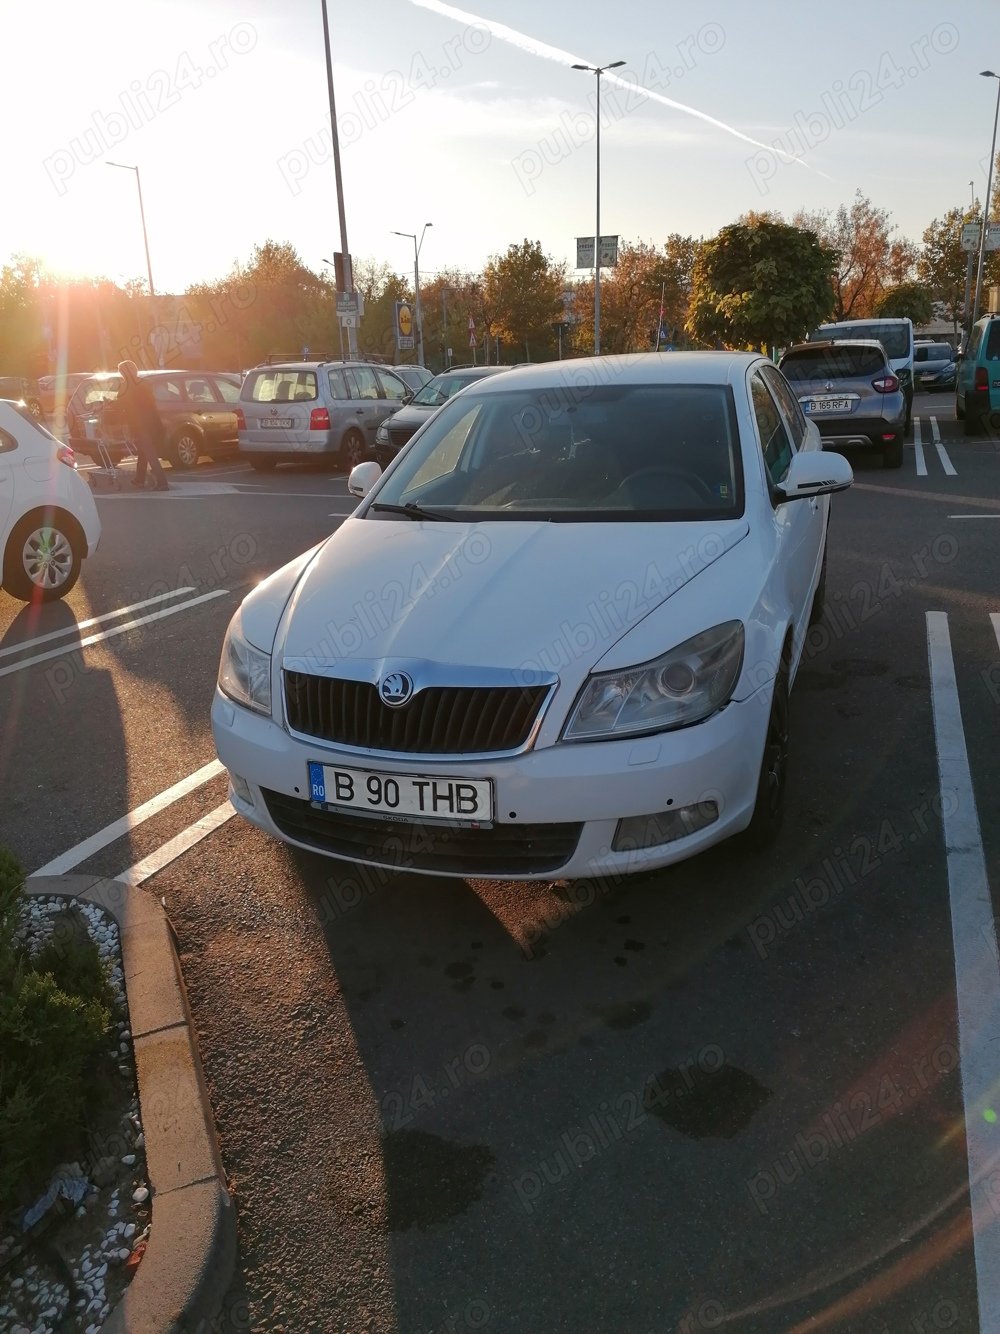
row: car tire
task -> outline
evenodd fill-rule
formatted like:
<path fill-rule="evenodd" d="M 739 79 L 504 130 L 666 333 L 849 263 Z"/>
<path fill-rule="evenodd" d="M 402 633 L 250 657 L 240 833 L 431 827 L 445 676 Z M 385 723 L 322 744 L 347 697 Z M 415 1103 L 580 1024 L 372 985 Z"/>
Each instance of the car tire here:
<path fill-rule="evenodd" d="M 964 435 L 967 437 L 975 437 L 981 434 L 983 429 L 981 417 L 975 412 L 967 409 L 963 415 Z"/>
<path fill-rule="evenodd" d="M 784 661 L 775 679 L 753 814 L 744 836 L 753 849 L 763 850 L 773 842 L 783 823 L 787 782 L 789 697 L 787 669 Z"/>
<path fill-rule="evenodd" d="M 358 430 L 350 430 L 345 434 L 340 447 L 340 463 L 349 472 L 356 466 L 364 460 L 366 451 L 364 438 Z"/>
<path fill-rule="evenodd" d="M 903 461 L 903 439 L 898 435 L 892 442 L 883 443 L 882 452 L 883 467 L 890 469 L 896 469 L 901 468 Z"/>
<path fill-rule="evenodd" d="M 44 422 L 44 412 L 41 404 L 39 400 L 30 397 L 26 402 L 27 409 L 32 417 L 37 421 Z"/>
<path fill-rule="evenodd" d="M 275 460 L 264 458 L 255 458 L 251 457 L 249 460 L 251 468 L 256 472 L 269 473 L 275 470 L 277 465 Z"/>
<path fill-rule="evenodd" d="M 82 556 L 79 537 L 63 515 L 35 511 L 16 523 L 7 544 L 3 564 L 3 587 L 12 597 L 25 602 L 49 602 L 64 597 L 77 582 L 82 567 Z"/>
<path fill-rule="evenodd" d="M 203 448 L 203 440 L 199 432 L 189 427 L 182 427 L 171 437 L 167 455 L 172 467 L 180 471 L 187 471 L 196 467 Z"/>

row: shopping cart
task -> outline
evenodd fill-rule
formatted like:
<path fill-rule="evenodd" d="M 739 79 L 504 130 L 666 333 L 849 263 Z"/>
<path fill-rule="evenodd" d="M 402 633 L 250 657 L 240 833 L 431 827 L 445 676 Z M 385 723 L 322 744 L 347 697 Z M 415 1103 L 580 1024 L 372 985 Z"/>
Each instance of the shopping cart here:
<path fill-rule="evenodd" d="M 88 482 L 95 491 L 101 483 L 107 483 L 112 490 L 121 490 L 121 463 L 128 461 L 136 462 L 138 453 L 127 427 L 115 420 L 113 413 L 104 415 L 112 403 L 106 403 L 101 405 L 87 426 L 87 434 L 95 443 L 98 467 L 88 470 Z"/>

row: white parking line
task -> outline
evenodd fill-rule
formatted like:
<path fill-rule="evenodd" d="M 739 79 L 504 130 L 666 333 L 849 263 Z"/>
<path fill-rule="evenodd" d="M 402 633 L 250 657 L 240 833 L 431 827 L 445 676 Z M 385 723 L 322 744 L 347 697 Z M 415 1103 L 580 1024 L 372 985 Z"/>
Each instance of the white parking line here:
<path fill-rule="evenodd" d="M 980 519 L 996 519 L 1000 518 L 1000 514 L 951 514 L 947 518 L 957 520 Z"/>
<path fill-rule="evenodd" d="M 998 643 L 998 647 L 1000 647 L 1000 613 L 991 613 L 990 618 Z"/>
<path fill-rule="evenodd" d="M 0 678 L 99 642 L 113 638 L 139 627 L 168 617 L 229 593 L 229 589 L 218 589 L 187 601 L 126 622 L 122 625 L 87 636 L 77 641 L 19 661 L 0 669 Z"/>
<path fill-rule="evenodd" d="M 185 796 L 225 771 L 220 761 L 215 760 L 181 780 L 47 863 L 32 874 L 39 876 L 62 874 L 79 865 L 96 853 Z"/>
<path fill-rule="evenodd" d="M 916 459 L 916 471 L 918 476 L 927 476 L 927 470 L 922 443 L 922 434 L 921 419 L 918 417 L 913 417 L 914 446 Z"/>
<path fill-rule="evenodd" d="M 184 830 L 148 856 L 114 877 L 132 886 L 140 885 L 202 840 L 237 813 L 228 800 Z"/>
<path fill-rule="evenodd" d="M 930 421 L 933 441 L 946 475 L 953 476 L 958 475 L 941 440 L 940 432 L 936 416 L 931 416 Z"/>
<path fill-rule="evenodd" d="M 954 947 L 960 1055 L 974 1248 L 981 1330 L 1000 1330 L 1000 1227 L 991 1199 L 989 1176 L 1000 1162 L 1000 1126 L 994 1104 L 997 1087 L 997 1044 L 1000 1039 L 1000 965 L 990 891 L 960 709 L 947 613 L 927 612 L 926 617 L 931 688 Z"/>
<path fill-rule="evenodd" d="M 0 658 L 5 657 L 53 640 L 71 635 L 79 631 L 154 604 L 196 591 L 191 587 L 182 587 L 175 590 L 93 617 L 66 626 L 61 629 L 14 644 L 0 649 Z"/>

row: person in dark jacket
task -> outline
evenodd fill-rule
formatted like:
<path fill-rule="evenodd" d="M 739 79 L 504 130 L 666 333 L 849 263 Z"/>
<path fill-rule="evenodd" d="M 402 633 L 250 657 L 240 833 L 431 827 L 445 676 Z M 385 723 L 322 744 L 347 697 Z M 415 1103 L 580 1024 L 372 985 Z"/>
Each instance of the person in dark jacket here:
<path fill-rule="evenodd" d="M 137 459 L 133 488 L 144 488 L 147 463 L 152 473 L 157 492 L 170 490 L 158 456 L 164 441 L 164 430 L 150 385 L 139 379 L 136 363 L 127 360 L 119 363 L 118 370 L 124 381 L 117 397 L 116 405 L 136 447 Z"/>

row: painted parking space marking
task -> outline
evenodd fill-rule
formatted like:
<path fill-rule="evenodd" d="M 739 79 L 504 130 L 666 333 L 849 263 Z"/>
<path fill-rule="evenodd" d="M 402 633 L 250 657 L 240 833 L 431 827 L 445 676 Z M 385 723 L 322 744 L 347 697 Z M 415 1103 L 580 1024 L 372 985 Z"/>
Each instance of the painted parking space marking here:
<path fill-rule="evenodd" d="M 0 677 L 7 676 L 66 654 L 118 636 L 140 627 L 166 618 L 230 593 L 229 589 L 218 589 L 183 602 L 164 608 L 145 616 L 128 620 L 124 624 L 89 635 L 70 644 L 64 644 L 40 654 L 21 659 L 0 669 Z"/>
<path fill-rule="evenodd" d="M 930 422 L 933 441 L 946 475 L 956 476 L 957 472 L 953 465 L 942 441 L 936 416 L 930 416 Z"/>
<path fill-rule="evenodd" d="M 179 800 L 224 772 L 224 766 L 216 759 L 189 775 L 53 859 L 32 874 L 39 876 L 64 874 Z"/>
<path fill-rule="evenodd" d="M 71 636 L 80 631 L 127 614 L 164 601 L 196 591 L 191 587 L 182 587 L 175 590 L 95 616 L 62 628 L 0 649 L 0 658 L 26 651 L 44 643 Z"/>
<path fill-rule="evenodd" d="M 1000 1330 L 1000 1225 L 991 1197 L 991 1175 L 1000 1163 L 1000 1124 L 996 1113 L 997 1071 L 996 1049 L 1000 1030 L 1000 970 L 991 895 L 963 727 L 947 613 L 927 612 L 926 620 L 935 742 L 937 756 L 953 939 L 958 1013 L 959 1045 L 980 1327 L 985 1330 Z"/>
<path fill-rule="evenodd" d="M 918 416 L 913 419 L 914 446 L 916 461 L 916 471 L 918 476 L 927 476 L 927 471 L 922 442 L 922 433 L 921 420 Z"/>
<path fill-rule="evenodd" d="M 196 845 L 235 815 L 236 811 L 227 800 L 135 864 L 119 873 L 114 878 L 133 886 L 140 885 Z"/>

